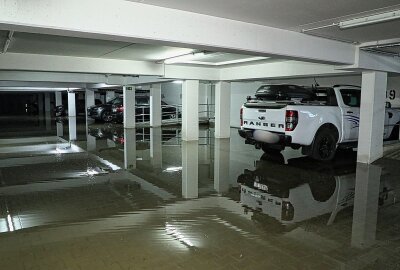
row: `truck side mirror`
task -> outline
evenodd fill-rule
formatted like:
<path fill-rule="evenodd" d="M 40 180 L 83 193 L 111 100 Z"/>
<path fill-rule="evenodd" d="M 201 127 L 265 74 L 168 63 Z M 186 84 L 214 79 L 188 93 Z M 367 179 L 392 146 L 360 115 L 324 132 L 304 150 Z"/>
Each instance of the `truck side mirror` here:
<path fill-rule="evenodd" d="M 390 102 L 386 102 L 385 104 L 385 108 L 391 108 L 391 103 Z"/>

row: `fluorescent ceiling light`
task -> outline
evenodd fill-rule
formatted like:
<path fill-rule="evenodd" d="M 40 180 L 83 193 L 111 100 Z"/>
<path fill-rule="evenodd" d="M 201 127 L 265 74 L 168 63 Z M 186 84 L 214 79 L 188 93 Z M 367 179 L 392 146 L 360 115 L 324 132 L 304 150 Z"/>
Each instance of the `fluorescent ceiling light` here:
<path fill-rule="evenodd" d="M 176 81 L 172 81 L 172 83 L 177 84 L 183 84 L 183 81 L 181 80 L 174 80 Z"/>
<path fill-rule="evenodd" d="M 192 60 L 197 57 L 200 56 L 204 56 L 205 54 L 205 52 L 193 52 L 191 53 L 182 55 L 174 57 L 169 58 L 164 60 L 165 65 L 166 64 L 170 64 L 179 63 Z"/>
<path fill-rule="evenodd" d="M 396 11 L 392 11 L 378 14 L 369 16 L 352 19 L 340 22 L 339 23 L 339 27 L 342 29 L 346 29 L 355 27 L 368 25 L 378 23 L 390 21 L 398 19 L 400 19 L 400 10 L 394 10 Z"/>

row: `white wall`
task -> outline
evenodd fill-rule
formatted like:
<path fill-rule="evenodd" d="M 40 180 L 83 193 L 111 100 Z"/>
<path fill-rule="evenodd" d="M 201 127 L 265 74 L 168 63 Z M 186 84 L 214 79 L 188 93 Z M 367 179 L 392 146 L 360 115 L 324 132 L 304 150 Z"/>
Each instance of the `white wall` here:
<path fill-rule="evenodd" d="M 260 82 L 232 82 L 231 85 L 231 111 L 230 118 L 231 126 L 234 127 L 240 127 L 240 115 L 239 117 L 241 107 L 246 100 L 247 95 L 248 96 L 254 96 L 255 91 L 263 84 Z"/>
<path fill-rule="evenodd" d="M 181 105 L 182 103 L 182 84 L 172 83 L 164 83 L 161 88 L 162 100 L 168 104 L 173 105 Z M 206 104 L 208 100 L 209 104 L 210 102 L 210 91 L 207 91 L 207 86 L 206 84 L 200 83 L 199 88 L 199 104 Z M 203 111 L 206 110 L 206 106 L 199 106 L 199 111 Z M 200 117 L 204 117 L 208 114 L 204 113 L 200 113 Z"/>

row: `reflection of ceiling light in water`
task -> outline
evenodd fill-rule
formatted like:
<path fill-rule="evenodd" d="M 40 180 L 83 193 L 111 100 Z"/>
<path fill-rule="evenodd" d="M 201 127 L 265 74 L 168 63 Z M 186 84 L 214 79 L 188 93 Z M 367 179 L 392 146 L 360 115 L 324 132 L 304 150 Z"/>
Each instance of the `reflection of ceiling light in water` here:
<path fill-rule="evenodd" d="M 11 215 L 9 214 L 7 214 L 7 223 L 9 231 L 11 232 L 15 230 L 14 227 Z"/>
<path fill-rule="evenodd" d="M 177 172 L 182 170 L 182 167 L 170 167 L 166 169 L 165 168 L 164 172 Z"/>
<path fill-rule="evenodd" d="M 191 241 L 187 239 L 180 233 L 179 233 L 175 227 L 167 222 L 166 221 L 165 227 L 165 231 L 166 229 L 167 234 L 171 236 L 182 243 L 183 244 L 189 247 L 194 247 L 194 245 Z"/>
<path fill-rule="evenodd" d="M 91 176 L 99 174 L 99 172 L 94 169 L 87 169 L 87 175 Z"/>

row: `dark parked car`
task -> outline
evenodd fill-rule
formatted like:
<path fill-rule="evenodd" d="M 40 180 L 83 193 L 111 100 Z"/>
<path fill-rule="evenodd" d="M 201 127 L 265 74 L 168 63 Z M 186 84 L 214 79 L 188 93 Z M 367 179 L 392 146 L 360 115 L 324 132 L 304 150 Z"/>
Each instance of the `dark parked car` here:
<path fill-rule="evenodd" d="M 55 107 L 55 116 L 57 117 L 61 117 L 68 116 L 68 103 L 66 104 L 60 105 Z M 80 114 L 84 114 L 85 112 L 86 107 L 85 100 L 76 100 L 76 111 L 77 115 Z M 98 99 L 96 99 L 95 102 L 96 105 L 95 106 L 101 105 L 103 103 Z"/>
<path fill-rule="evenodd" d="M 123 100 L 121 97 L 117 97 L 113 99 L 104 104 L 95 105 L 88 108 L 87 109 L 88 116 L 96 120 L 101 120 L 107 122 L 111 122 L 112 118 L 111 114 L 111 110 L 113 105 L 121 105 L 123 104 Z"/>
<path fill-rule="evenodd" d="M 136 122 L 145 122 L 150 120 L 150 96 L 136 96 L 135 102 L 136 106 L 135 114 L 136 116 Z M 162 111 L 162 120 L 180 118 L 181 114 L 175 106 L 169 105 L 163 101 L 161 101 Z M 123 105 L 122 103 L 116 104 L 112 106 L 112 120 L 119 123 L 123 123 L 124 109 Z"/>

